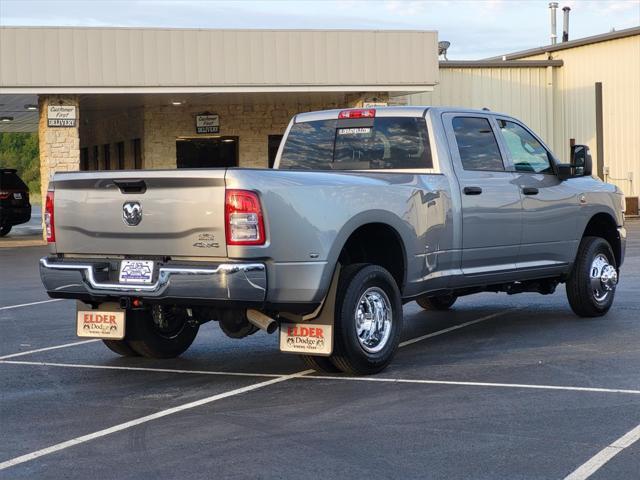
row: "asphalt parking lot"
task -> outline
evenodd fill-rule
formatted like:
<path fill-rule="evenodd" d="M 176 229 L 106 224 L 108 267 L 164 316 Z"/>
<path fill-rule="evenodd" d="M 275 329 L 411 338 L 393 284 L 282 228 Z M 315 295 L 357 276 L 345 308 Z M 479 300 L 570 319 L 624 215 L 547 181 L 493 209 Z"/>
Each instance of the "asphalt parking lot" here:
<path fill-rule="evenodd" d="M 604 318 L 580 319 L 571 314 L 562 286 L 553 296 L 485 294 L 462 298 L 449 313 L 425 313 L 414 302 L 405 306 L 404 344 L 390 367 L 379 375 L 363 379 L 344 376 L 328 377 L 306 369 L 296 357 L 277 352 L 277 336 L 260 333 L 239 342 L 226 338 L 214 323 L 204 324 L 194 345 L 179 359 L 159 361 L 115 356 L 100 341 L 76 339 L 73 301 L 48 301 L 40 285 L 36 260 L 45 253 L 46 247 L 0 248 L 0 479 L 39 478 L 383 478 L 562 479 L 575 471 L 573 478 L 640 479 L 640 400 L 640 221 L 628 222 L 630 238 L 614 307 Z"/>

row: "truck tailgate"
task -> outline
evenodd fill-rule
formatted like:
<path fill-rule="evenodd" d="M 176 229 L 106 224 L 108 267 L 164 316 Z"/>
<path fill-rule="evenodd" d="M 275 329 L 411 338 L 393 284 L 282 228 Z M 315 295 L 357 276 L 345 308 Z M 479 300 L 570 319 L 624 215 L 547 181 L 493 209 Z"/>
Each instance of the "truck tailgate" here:
<path fill-rule="evenodd" d="M 225 169 L 199 170 L 84 172 L 80 173 L 58 174 L 54 177 L 55 205 L 54 213 L 56 237 L 55 249 L 57 253 L 72 254 L 146 256 L 205 257 L 226 257 L 224 214 L 225 190 Z"/>

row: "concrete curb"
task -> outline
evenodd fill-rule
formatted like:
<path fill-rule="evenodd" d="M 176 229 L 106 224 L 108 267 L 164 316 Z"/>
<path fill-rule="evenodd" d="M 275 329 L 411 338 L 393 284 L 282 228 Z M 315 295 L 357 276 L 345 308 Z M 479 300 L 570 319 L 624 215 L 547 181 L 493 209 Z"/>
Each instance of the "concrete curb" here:
<path fill-rule="evenodd" d="M 0 239 L 0 248 L 13 248 L 24 247 L 43 246 L 47 244 L 40 235 L 30 235 L 30 236 L 7 238 Z"/>

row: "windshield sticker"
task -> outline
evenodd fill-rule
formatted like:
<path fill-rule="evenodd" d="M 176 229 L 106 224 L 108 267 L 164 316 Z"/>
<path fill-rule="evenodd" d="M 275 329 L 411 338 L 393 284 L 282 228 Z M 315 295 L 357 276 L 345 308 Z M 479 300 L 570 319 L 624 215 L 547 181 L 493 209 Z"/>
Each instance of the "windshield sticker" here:
<path fill-rule="evenodd" d="M 349 135 L 370 134 L 372 130 L 372 128 L 370 127 L 361 127 L 359 128 L 344 128 L 338 129 L 338 135 Z"/>

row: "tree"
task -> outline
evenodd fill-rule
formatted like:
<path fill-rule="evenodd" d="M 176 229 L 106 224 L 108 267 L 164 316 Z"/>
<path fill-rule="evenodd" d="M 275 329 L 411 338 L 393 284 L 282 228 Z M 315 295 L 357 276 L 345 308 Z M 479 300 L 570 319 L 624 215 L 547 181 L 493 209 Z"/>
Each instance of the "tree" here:
<path fill-rule="evenodd" d="M 38 136 L 37 133 L 21 133 L 5 132 L 0 134 L 0 167 L 7 168 L 15 168 L 21 178 L 27 185 L 32 194 L 40 194 L 40 170 Z"/>

